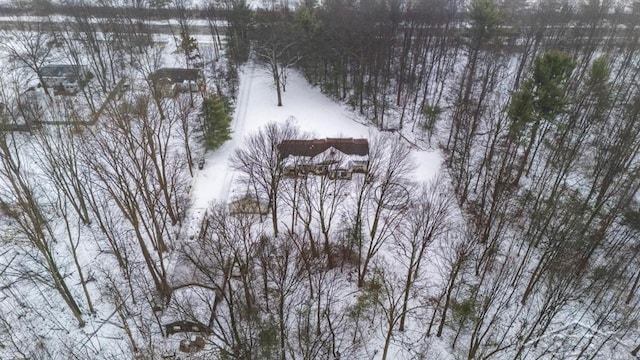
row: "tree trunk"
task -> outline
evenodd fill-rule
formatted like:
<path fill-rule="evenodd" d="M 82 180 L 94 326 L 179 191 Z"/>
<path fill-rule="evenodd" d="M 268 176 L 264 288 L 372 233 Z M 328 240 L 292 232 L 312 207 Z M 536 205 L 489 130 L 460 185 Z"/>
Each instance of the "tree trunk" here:
<path fill-rule="evenodd" d="M 446 315 L 448 308 L 450 304 L 451 297 L 455 283 L 455 281 L 462 266 L 463 259 L 459 258 L 454 265 L 452 271 L 446 293 L 444 306 L 441 321 L 439 325 L 438 330 L 436 336 L 441 338 L 446 319 Z"/>
<path fill-rule="evenodd" d="M 385 360 L 387 359 L 388 351 L 392 337 L 393 333 L 393 327 L 394 323 L 393 319 L 395 314 L 393 310 L 389 315 L 389 320 L 390 320 L 385 339 L 384 347 L 383 348 L 383 352 L 381 360 Z"/>

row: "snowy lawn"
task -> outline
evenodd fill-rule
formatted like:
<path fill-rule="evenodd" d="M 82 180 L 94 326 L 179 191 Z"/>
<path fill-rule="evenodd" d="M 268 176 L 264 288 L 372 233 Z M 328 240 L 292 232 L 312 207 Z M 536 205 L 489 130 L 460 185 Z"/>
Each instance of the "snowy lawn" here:
<path fill-rule="evenodd" d="M 367 120 L 322 94 L 319 89 L 311 87 L 307 81 L 297 72 L 291 72 L 287 80 L 287 90 L 283 95 L 283 107 L 277 107 L 276 94 L 271 76 L 261 66 L 250 63 L 240 71 L 240 87 L 232 126 L 233 130 L 232 139 L 224 144 L 217 150 L 206 154 L 205 168 L 195 175 L 192 188 L 193 214 L 197 216 L 198 209 L 206 209 L 213 201 L 226 202 L 239 196 L 244 190 L 233 188 L 235 173 L 230 167 L 229 160 L 234 151 L 242 146 L 246 137 L 252 134 L 269 122 L 285 123 L 290 118 L 302 131 L 312 133 L 316 138 L 337 137 L 369 138 L 379 132 L 374 127 L 365 125 Z M 417 182 L 429 180 L 439 172 L 442 159 L 440 152 L 414 149 L 414 157 L 416 168 L 413 178 Z"/>

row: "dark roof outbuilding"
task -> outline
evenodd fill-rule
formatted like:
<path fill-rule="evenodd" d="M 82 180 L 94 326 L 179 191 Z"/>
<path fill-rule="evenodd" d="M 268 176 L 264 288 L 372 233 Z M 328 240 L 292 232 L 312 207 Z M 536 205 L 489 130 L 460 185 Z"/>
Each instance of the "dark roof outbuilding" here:
<path fill-rule="evenodd" d="M 40 70 L 40 75 L 44 78 L 60 78 L 77 79 L 84 76 L 85 71 L 85 67 L 81 65 L 55 64 L 43 66 Z"/>
<path fill-rule="evenodd" d="M 169 79 L 171 83 L 181 83 L 185 81 L 196 81 L 202 78 L 201 69 L 172 68 L 162 68 L 149 75 L 149 79 L 154 82 L 163 79 Z"/>

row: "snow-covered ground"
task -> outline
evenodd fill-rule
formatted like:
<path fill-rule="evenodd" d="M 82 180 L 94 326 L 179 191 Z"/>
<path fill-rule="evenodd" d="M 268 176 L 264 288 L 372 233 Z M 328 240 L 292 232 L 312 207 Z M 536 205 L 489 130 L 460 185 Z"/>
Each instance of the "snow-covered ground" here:
<path fill-rule="evenodd" d="M 311 87 L 301 75 L 294 71 L 289 74 L 286 91 L 283 95 L 283 107 L 277 107 L 276 94 L 270 74 L 263 68 L 253 63 L 248 63 L 240 73 L 240 87 L 232 127 L 232 139 L 221 146 L 218 150 L 207 153 L 204 169 L 198 172 L 194 178 L 192 191 L 193 209 L 207 208 L 213 201 L 226 202 L 238 196 L 242 190 L 234 188 L 235 175 L 229 164 L 229 159 L 235 150 L 243 146 L 245 138 L 255 132 L 261 127 L 270 122 L 283 123 L 290 119 L 303 131 L 313 134 L 317 138 L 335 137 L 358 138 L 369 138 L 379 133 L 374 127 L 365 125 L 367 120 L 322 94 L 319 89 Z M 414 149 L 414 159 L 417 165 L 413 179 L 417 181 L 427 181 L 438 173 L 442 159 L 441 154 L 436 151 Z"/>
<path fill-rule="evenodd" d="M 293 71 L 288 74 L 287 90 L 283 95 L 283 107 L 276 106 L 276 95 L 271 76 L 265 68 L 251 62 L 240 69 L 240 83 L 232 125 L 232 138 L 215 151 L 204 153 L 205 163 L 203 170 L 195 170 L 191 185 L 188 219 L 189 232 L 197 231 L 201 220 L 212 203 L 226 203 L 241 196 L 246 191 L 238 180 L 240 176 L 231 169 L 229 160 L 235 151 L 245 146 L 245 139 L 269 122 L 283 123 L 290 120 L 303 131 L 317 138 L 334 137 L 371 138 L 378 136 L 379 132 L 368 120 L 355 112 L 323 95 L 318 88 L 311 87 L 300 74 Z M 19 332 L 21 324 L 39 324 L 33 329 L 23 333 L 41 337 L 43 333 L 51 333 L 45 345 L 78 344 L 88 348 L 102 346 L 106 349 L 121 347 L 126 341 L 116 316 L 109 303 L 97 296 L 95 317 L 87 316 L 85 329 L 77 329 L 72 321 L 59 325 L 54 320 L 66 319 L 59 314 L 68 314 L 63 304 L 48 294 L 41 296 L 47 300 L 40 302 L 35 288 L 21 287 L 15 299 L 22 299 L 25 305 L 15 306 L 11 302 L 4 303 L 13 307 L 11 317 L 29 319 L 13 326 Z M 427 343 L 415 337 L 416 329 L 422 329 L 425 325 L 409 318 L 407 327 L 410 331 L 395 334 L 388 359 L 411 358 L 412 348 L 431 347 L 444 358 L 452 357 L 447 337 Z M 414 182 L 424 182 L 434 178 L 441 172 L 442 154 L 436 150 L 424 150 L 414 145 L 413 138 L 410 143 L 412 157 L 415 164 L 411 178 Z M 431 254 L 442 250 L 435 245 L 435 249 L 425 256 L 426 262 L 421 270 L 430 284 L 445 282 L 448 254 Z M 162 65 L 170 67 L 184 67 L 183 60 L 176 50 L 174 37 L 165 34 L 154 36 L 155 50 L 162 53 Z M 113 263 L 104 261 L 107 256 L 92 248 L 91 242 L 88 249 L 81 248 L 84 257 L 81 262 L 91 275 L 100 278 Z M 175 252 L 171 254 L 169 272 L 175 282 L 180 282 L 177 273 L 184 269 L 175 265 L 180 262 Z M 383 246 L 377 258 L 384 258 L 384 265 L 395 266 L 394 252 Z M 586 334 L 612 335 L 580 323 L 574 334 L 584 328 Z M 138 307 L 140 315 L 131 315 L 131 321 L 152 316 L 143 304 Z M 556 343 L 556 331 L 528 343 L 549 342 Z M 201 47 L 206 45 L 212 49 L 212 37 L 201 35 L 196 37 Z M 344 281 L 352 295 L 356 292 L 353 280 L 345 274 Z M 85 232 L 101 233 L 95 225 L 77 231 L 84 238 Z M 90 292 L 97 294 L 105 290 L 92 281 L 90 285 Z M 380 334 L 374 334 L 370 340 L 376 349 L 380 348 Z M 160 338 L 154 325 L 153 332 L 148 332 L 154 341 Z M 446 183 L 437 189 L 451 197 Z M 0 292 L 0 304 L 8 292 L 18 290 L 7 289 Z M 508 315 L 514 318 L 518 316 L 502 311 L 500 315 L 503 319 Z M 163 324 L 170 320 L 171 314 L 163 314 Z M 138 81 L 144 85 L 144 74 L 139 74 Z M 447 247 L 452 247 L 448 237 L 443 241 Z M 339 297 L 346 307 L 350 299 Z M 563 332 L 567 326 L 560 324 L 556 327 Z M 456 218 L 462 223 L 463 217 L 456 213 Z M 43 309 L 43 312 L 34 312 L 27 309 Z M 73 291 L 79 293 L 80 289 L 76 287 Z M 379 333 L 382 326 L 373 332 Z M 105 350 L 100 353 L 106 357 Z M 463 329 L 462 338 L 466 336 Z"/>
<path fill-rule="evenodd" d="M 347 138 L 364 138 L 371 139 L 382 134 L 372 125 L 367 125 L 369 121 L 347 107 L 336 102 L 321 93 L 319 89 L 311 86 L 298 72 L 292 71 L 288 74 L 286 91 L 283 95 L 283 106 L 277 107 L 277 97 L 271 76 L 266 69 L 251 61 L 238 71 L 240 83 L 232 125 L 232 139 L 223 144 L 219 149 L 206 153 L 204 169 L 195 172 L 190 193 L 191 203 L 187 231 L 190 235 L 191 241 L 196 241 L 194 235 L 199 231 L 201 222 L 212 203 L 227 203 L 240 197 L 246 192 L 239 180 L 241 176 L 231 168 L 230 159 L 235 151 L 245 145 L 245 140 L 265 125 L 272 122 L 279 123 L 292 122 L 302 131 L 316 138 L 336 137 Z M 436 150 L 423 150 L 413 145 L 409 144 L 415 166 L 410 178 L 417 183 L 428 182 L 439 174 L 442 161 L 441 153 Z M 174 284 L 187 283 L 195 270 L 183 263 L 179 257 L 173 257 L 169 267 Z M 390 349 L 390 358 L 400 358 L 408 353 L 404 344 L 395 344 Z M 442 354 L 447 354 L 442 344 L 435 342 L 431 351 Z M 412 335 L 407 333 L 404 339 L 411 343 L 416 340 Z M 384 249 L 385 257 L 392 259 L 394 255 Z M 375 348 L 379 345 L 377 339 L 372 339 Z M 431 269 L 426 271 L 435 275 L 435 269 Z"/>

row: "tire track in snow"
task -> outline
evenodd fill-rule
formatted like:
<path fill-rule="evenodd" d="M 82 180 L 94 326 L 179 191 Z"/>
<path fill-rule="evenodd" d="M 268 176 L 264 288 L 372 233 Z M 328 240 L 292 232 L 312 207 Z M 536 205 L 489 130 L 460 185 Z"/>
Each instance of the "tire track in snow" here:
<path fill-rule="evenodd" d="M 252 61 L 245 69 L 247 75 L 245 76 L 246 82 L 245 84 L 240 84 L 242 90 L 238 97 L 238 103 L 234 119 L 234 123 L 232 129 L 232 140 L 229 141 L 231 155 L 234 150 L 241 145 L 245 125 L 249 107 L 249 102 L 256 66 Z M 228 170 L 225 174 L 223 184 L 219 196 L 220 201 L 228 202 L 231 190 L 231 187 L 235 178 L 235 171 L 229 166 Z M 230 158 L 226 160 L 229 162 Z"/>
<path fill-rule="evenodd" d="M 217 151 L 218 156 L 208 161 L 219 161 L 223 164 L 221 170 L 225 174 L 218 174 L 223 177 L 222 185 L 216 199 L 207 199 L 207 203 L 212 200 L 216 200 L 224 203 L 228 202 L 230 192 L 235 176 L 235 172 L 229 165 L 230 157 L 235 149 L 242 144 L 249 104 L 256 66 L 253 61 L 245 67 L 244 74 L 245 83 L 241 83 L 236 110 L 232 122 L 232 139 L 224 143 Z M 168 260 L 167 270 L 170 283 L 175 286 L 191 282 L 196 278 L 197 269 L 190 267 L 186 258 L 182 258 L 178 253 Z M 207 213 L 207 207 L 197 207 L 191 206 L 188 212 L 187 219 L 191 219 L 187 222 L 186 228 L 181 229 L 182 234 L 186 233 L 194 238 L 188 238 L 187 242 L 195 241 L 199 235 L 199 231 L 201 223 Z"/>

